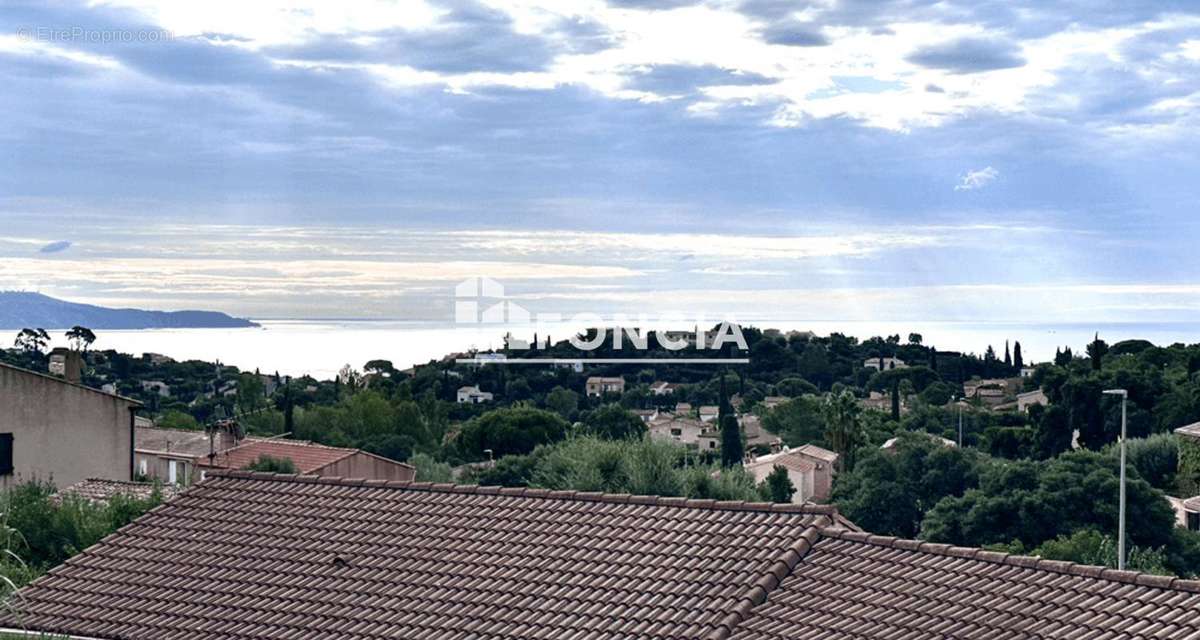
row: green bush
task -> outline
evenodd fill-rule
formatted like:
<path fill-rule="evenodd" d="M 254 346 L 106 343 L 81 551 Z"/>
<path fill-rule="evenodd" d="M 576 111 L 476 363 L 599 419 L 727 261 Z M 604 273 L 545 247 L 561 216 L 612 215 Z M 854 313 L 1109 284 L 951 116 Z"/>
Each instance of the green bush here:
<path fill-rule="evenodd" d="M 119 495 L 104 503 L 96 503 L 74 496 L 66 496 L 60 500 L 52 499 L 54 488 L 52 484 L 36 481 L 15 486 L 0 493 L 0 541 L 4 546 L 0 563 L 0 593 L 6 595 L 135 519 L 161 502 L 161 495 L 157 490 L 146 500 Z"/>
<path fill-rule="evenodd" d="M 276 473 L 293 474 L 297 472 L 294 462 L 289 458 L 278 458 L 267 455 L 261 455 L 257 460 L 246 467 L 248 470 L 261 472 Z"/>

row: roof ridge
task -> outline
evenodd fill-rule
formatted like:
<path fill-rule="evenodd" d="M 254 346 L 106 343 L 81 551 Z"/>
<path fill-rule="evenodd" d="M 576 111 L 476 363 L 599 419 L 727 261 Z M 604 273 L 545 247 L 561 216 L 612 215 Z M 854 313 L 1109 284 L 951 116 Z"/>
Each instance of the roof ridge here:
<path fill-rule="evenodd" d="M 344 451 L 347 455 L 359 451 L 358 449 L 320 444 L 309 440 L 299 440 L 284 438 L 267 438 L 248 436 L 238 444 L 223 451 L 217 453 L 222 454 L 253 445 L 258 445 L 275 443 L 282 444 L 289 446 L 294 446 L 327 449 L 331 450 Z"/>
<path fill-rule="evenodd" d="M 1154 588 L 1181 590 L 1200 594 L 1200 580 L 1187 579 L 1071 562 L 1017 554 L 1012 554 L 973 547 L 964 547 L 947 544 L 877 535 L 866 532 L 828 527 L 821 527 L 821 536 L 878 546 L 982 561 L 991 563 L 1039 570 L 1081 577 L 1087 577 Z"/>
<path fill-rule="evenodd" d="M 660 496 L 519 487 L 512 487 L 355 478 L 262 472 L 244 470 L 218 469 L 206 473 L 206 482 L 220 478 L 246 479 L 288 482 L 401 489 L 447 493 L 506 496 L 654 506 L 664 506 L 745 512 L 788 513 L 825 516 L 833 521 L 839 514 L 835 506 L 811 503 L 791 504 L 701 499 L 672 496 Z"/>
<path fill-rule="evenodd" d="M 718 623 L 718 627 L 707 636 L 707 640 L 725 640 L 730 637 L 739 624 L 747 619 L 754 608 L 766 601 L 770 593 L 782 583 L 803 560 L 808 553 L 819 540 L 825 527 L 818 524 L 814 524 L 805 528 L 804 532 L 770 566 L 746 593 L 739 598 L 737 606 Z"/>

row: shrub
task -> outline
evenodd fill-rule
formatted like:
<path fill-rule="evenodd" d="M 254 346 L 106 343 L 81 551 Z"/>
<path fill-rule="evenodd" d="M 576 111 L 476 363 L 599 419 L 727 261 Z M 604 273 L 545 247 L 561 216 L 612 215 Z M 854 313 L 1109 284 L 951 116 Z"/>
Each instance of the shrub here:
<path fill-rule="evenodd" d="M 293 474 L 297 472 L 294 462 L 289 458 L 278 458 L 267 455 L 261 455 L 257 460 L 246 467 L 248 470 L 262 472 Z"/>

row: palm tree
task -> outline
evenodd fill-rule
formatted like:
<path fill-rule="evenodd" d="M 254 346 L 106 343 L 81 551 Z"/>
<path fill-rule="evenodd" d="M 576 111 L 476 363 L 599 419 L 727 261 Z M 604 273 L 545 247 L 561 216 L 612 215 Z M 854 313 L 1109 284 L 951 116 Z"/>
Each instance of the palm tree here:
<path fill-rule="evenodd" d="M 861 407 L 856 396 L 851 391 L 843 391 L 837 394 L 828 394 L 825 399 L 823 410 L 826 426 L 825 439 L 839 456 L 840 470 L 852 468 L 854 451 L 867 441 L 865 431 L 859 419 Z"/>

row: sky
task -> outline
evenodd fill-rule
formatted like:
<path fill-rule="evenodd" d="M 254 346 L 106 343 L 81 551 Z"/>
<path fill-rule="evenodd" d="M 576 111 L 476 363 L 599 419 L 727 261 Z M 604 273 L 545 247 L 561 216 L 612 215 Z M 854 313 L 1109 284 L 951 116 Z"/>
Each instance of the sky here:
<path fill-rule="evenodd" d="M 452 319 L 454 283 L 475 275 L 494 277 L 526 307 L 543 311 L 733 313 L 776 319 L 980 322 L 1138 322 L 1191 320 L 1200 309 L 1197 106 L 1200 102 L 1200 5 L 1193 1 L 839 0 L 618 0 L 331 2 L 6 2 L 0 4 L 0 287 L 107 305 L 165 309 L 208 308 L 251 317 Z"/>

